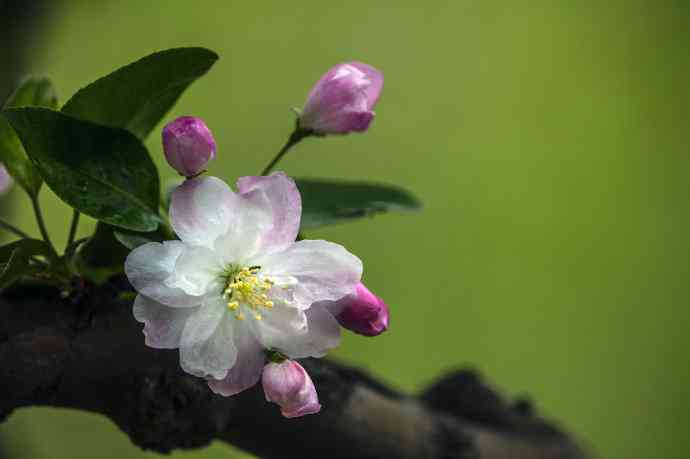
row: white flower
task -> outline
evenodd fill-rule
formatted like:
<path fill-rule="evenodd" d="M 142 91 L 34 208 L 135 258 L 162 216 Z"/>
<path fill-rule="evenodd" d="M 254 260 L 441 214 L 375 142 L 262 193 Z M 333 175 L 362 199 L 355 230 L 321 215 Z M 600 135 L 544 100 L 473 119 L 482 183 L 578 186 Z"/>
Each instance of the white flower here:
<path fill-rule="evenodd" d="M 333 301 L 354 293 L 362 273 L 362 262 L 340 245 L 320 240 L 296 241 L 301 215 L 301 198 L 293 180 L 281 172 L 265 177 L 243 177 L 238 180 L 238 193 L 234 193 L 223 181 L 214 177 L 189 179 L 173 192 L 170 210 L 171 223 L 180 240 L 146 244 L 132 251 L 125 262 L 125 272 L 138 294 L 134 304 L 134 317 L 143 324 L 147 345 L 157 348 L 180 348 L 180 365 L 188 373 L 208 378 L 210 389 L 224 395 L 234 394 L 254 385 L 260 379 L 265 360 L 265 350 L 275 350 L 289 358 L 320 357 L 339 343 L 339 324 L 320 301 Z"/>

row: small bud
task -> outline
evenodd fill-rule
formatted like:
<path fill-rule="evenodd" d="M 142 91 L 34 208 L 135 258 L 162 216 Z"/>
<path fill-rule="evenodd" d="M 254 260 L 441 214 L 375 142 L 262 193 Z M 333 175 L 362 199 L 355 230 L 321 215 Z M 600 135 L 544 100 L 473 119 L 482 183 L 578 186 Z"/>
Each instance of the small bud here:
<path fill-rule="evenodd" d="M 13 181 L 7 170 L 3 164 L 0 164 L 0 194 L 2 194 L 9 190 L 12 185 Z"/>
<path fill-rule="evenodd" d="M 295 361 L 286 360 L 280 363 L 271 362 L 265 365 L 262 377 L 262 383 L 265 395 L 267 401 L 278 404 L 281 408 L 282 415 L 287 418 L 299 417 L 319 412 L 321 408 L 313 382 L 302 366 Z"/>
<path fill-rule="evenodd" d="M 345 134 L 351 132 L 362 132 L 367 130 L 374 116 L 373 108 L 379 98 L 383 84 L 383 75 L 377 70 L 369 65 L 357 62 L 350 62 L 337 65 L 329 70 L 316 84 L 310 92 L 299 120 L 299 127 L 304 130 L 313 132 L 317 134 Z"/>
<path fill-rule="evenodd" d="M 215 158 L 216 144 L 211 132 L 206 125 L 199 117 L 184 116 L 176 119 L 164 127 L 162 134 L 164 153 L 169 164 L 182 175 L 186 177 L 194 177 L 202 172 L 209 161 Z"/>
<path fill-rule="evenodd" d="M 360 282 L 356 287 L 356 294 L 347 296 L 336 302 L 336 306 L 340 308 L 340 312 L 335 316 L 340 325 L 356 333 L 367 336 L 376 336 L 387 330 L 389 323 L 389 308 L 383 300 L 370 291 Z"/>

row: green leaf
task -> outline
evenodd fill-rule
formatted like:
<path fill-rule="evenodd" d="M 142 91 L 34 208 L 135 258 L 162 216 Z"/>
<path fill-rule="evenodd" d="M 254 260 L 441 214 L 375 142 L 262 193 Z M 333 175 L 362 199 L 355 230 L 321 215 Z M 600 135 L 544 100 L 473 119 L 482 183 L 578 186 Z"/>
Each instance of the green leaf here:
<path fill-rule="evenodd" d="M 140 140 L 124 129 L 108 127 L 77 119 L 59 112 L 38 108 L 7 109 L 4 113 L 19 136 L 28 154 L 43 176 L 48 186 L 62 199 L 77 210 L 106 223 L 128 229 L 140 231 L 153 231 L 158 225 L 159 181 L 156 168 Z"/>
<path fill-rule="evenodd" d="M 0 117 L 0 160 L 5 166 L 12 177 L 33 197 L 37 195 L 42 183 L 41 176 L 29 159 L 18 137 L 5 118 Z M 49 79 L 36 77 L 26 77 L 5 104 L 5 108 L 10 108 L 26 106 L 43 106 L 51 108 L 57 108 L 58 102 L 57 96 L 53 86 Z"/>
<path fill-rule="evenodd" d="M 28 255 L 19 248 L 15 248 L 10 255 L 9 259 L 5 262 L 0 264 L 0 291 L 8 287 L 30 271 L 29 259 Z"/>
<path fill-rule="evenodd" d="M 85 277 L 99 284 L 103 283 L 109 279 L 112 275 L 122 272 L 124 262 L 129 252 L 128 249 L 115 239 L 114 235 L 115 227 L 99 222 L 93 235 L 84 243 L 80 247 L 75 258 L 75 264 L 80 274 Z"/>
<path fill-rule="evenodd" d="M 50 247 L 43 241 L 32 239 L 23 239 L 0 247 L 0 290 L 5 289 L 25 275 L 35 272 L 39 270 L 38 266 L 32 265 L 30 261 L 31 256 L 37 255 L 52 256 Z"/>
<path fill-rule="evenodd" d="M 40 255 L 44 256 L 49 259 L 54 256 L 48 244 L 42 240 L 28 238 L 15 241 L 0 247 L 0 262 L 7 262 L 16 249 L 20 249 L 29 256 Z"/>
<path fill-rule="evenodd" d="M 218 59 L 218 55 L 208 49 L 200 48 L 177 48 L 154 53 L 116 71 L 79 90 L 63 107 L 62 111 L 80 118 L 113 127 L 125 128 L 141 139 L 145 138 L 160 120 L 175 103 L 185 89 L 194 81 L 205 74 Z"/>
<path fill-rule="evenodd" d="M 302 204 L 303 210 L 301 224 L 301 229 L 308 229 L 361 218 L 384 212 L 403 212 L 416 211 L 421 208 L 421 203 L 407 191 L 401 188 L 388 185 L 358 182 L 312 179 L 296 179 L 297 186 L 302 196 Z"/>
<path fill-rule="evenodd" d="M 162 224 L 157 231 L 144 233 L 117 229 L 113 232 L 115 239 L 122 245 L 131 250 L 150 242 L 162 242 L 165 238 L 161 231 Z"/>

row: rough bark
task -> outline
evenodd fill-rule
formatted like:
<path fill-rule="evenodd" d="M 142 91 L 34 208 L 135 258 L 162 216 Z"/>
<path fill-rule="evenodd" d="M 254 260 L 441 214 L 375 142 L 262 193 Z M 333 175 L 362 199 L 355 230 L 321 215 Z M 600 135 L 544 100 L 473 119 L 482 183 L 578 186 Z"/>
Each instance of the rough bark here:
<path fill-rule="evenodd" d="M 487 458 L 547 458 L 572 459 L 588 457 L 570 437 L 534 414 L 528 402 L 508 403 L 481 381 L 477 374 L 468 370 L 451 372 L 417 396 L 404 395 L 380 383 L 361 370 L 329 360 L 307 360 L 302 362 L 314 379 L 324 408 L 320 414 L 292 420 L 282 419 L 276 406 L 265 402 L 260 386 L 228 399 L 212 394 L 202 380 L 180 372 L 177 351 L 154 350 L 145 347 L 140 325 L 131 316 L 131 301 L 117 299 L 128 286 L 121 280 L 100 288 L 87 288 L 65 300 L 53 288 L 20 284 L 0 297 L 0 421 L 18 407 L 39 405 L 75 408 L 103 414 L 113 420 L 139 447 L 165 453 L 177 448 L 199 448 L 218 438 L 264 458 L 387 458 Z"/>

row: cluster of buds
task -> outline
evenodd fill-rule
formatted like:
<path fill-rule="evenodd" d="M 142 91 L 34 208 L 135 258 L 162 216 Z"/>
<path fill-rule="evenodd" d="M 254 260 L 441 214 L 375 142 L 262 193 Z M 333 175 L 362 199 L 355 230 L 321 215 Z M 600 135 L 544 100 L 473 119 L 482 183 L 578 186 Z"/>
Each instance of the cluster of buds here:
<path fill-rule="evenodd" d="M 383 82 L 383 75 L 371 66 L 358 62 L 349 62 L 335 66 L 322 76 L 311 90 L 297 120 L 296 137 L 332 135 L 366 131 L 374 117 L 373 109 L 381 93 Z M 268 350 L 269 362 L 264 366 L 261 379 L 266 399 L 280 406 L 283 416 L 290 418 L 316 413 L 321 409 L 315 387 L 310 377 L 300 364 L 281 354 Z M 215 158 L 216 144 L 211 132 L 202 119 L 184 115 L 167 124 L 162 131 L 162 141 L 165 156 L 169 165 L 192 184 L 192 179 L 203 173 L 209 161 Z M 325 302 L 328 311 L 342 327 L 364 336 L 377 336 L 389 327 L 389 310 L 385 302 L 360 282 L 356 287 L 354 293 L 337 301 Z M 238 321 L 244 321 L 246 317 L 240 305 L 248 305 L 248 310 L 257 321 L 263 320 L 259 308 L 271 309 L 274 303 L 266 296 L 273 284 L 265 280 L 260 282 L 257 277 L 259 268 L 243 268 L 242 270 L 226 273 L 229 281 L 223 293 L 227 306 Z"/>

